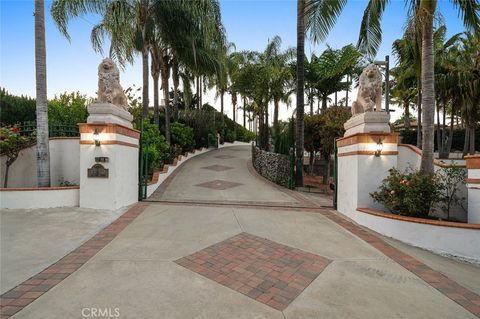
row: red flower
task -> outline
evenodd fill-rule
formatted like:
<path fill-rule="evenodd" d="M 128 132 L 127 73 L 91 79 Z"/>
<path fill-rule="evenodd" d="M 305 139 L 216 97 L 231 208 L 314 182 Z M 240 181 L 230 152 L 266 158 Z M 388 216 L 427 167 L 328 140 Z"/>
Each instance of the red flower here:
<path fill-rule="evenodd" d="M 17 127 L 13 127 L 11 130 L 15 133 L 18 134 L 19 133 L 19 129 Z"/>

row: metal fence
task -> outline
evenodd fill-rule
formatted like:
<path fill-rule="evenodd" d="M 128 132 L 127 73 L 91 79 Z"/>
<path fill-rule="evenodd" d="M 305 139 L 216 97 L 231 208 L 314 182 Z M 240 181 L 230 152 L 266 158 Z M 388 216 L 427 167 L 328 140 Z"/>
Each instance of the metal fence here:
<path fill-rule="evenodd" d="M 76 137 L 80 136 L 79 129 L 77 125 L 69 125 L 49 124 L 49 137 Z M 17 126 L 21 135 L 28 136 L 36 135 L 37 126 L 35 121 L 30 121 L 28 122 L 24 122 L 18 125 Z"/>

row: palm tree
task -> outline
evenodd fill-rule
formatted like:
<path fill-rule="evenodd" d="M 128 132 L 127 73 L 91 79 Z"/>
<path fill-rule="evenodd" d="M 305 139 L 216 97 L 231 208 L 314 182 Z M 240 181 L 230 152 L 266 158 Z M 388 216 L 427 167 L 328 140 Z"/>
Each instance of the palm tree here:
<path fill-rule="evenodd" d="M 305 55 L 304 51 L 305 33 L 305 0 L 297 0 L 297 59 L 296 82 L 296 134 L 295 153 L 296 157 L 295 164 L 296 171 L 295 178 L 296 185 L 299 187 L 303 186 L 303 171 L 304 149 L 304 73 L 304 65 Z"/>
<path fill-rule="evenodd" d="M 38 187 L 50 187 L 50 169 L 49 146 L 48 114 L 47 101 L 46 63 L 45 29 L 44 4 L 44 0 L 35 0 L 35 58 L 36 80 L 36 109 L 37 131 L 37 167 Z"/>
<path fill-rule="evenodd" d="M 415 17 L 421 31 L 422 53 L 421 65 L 422 99 L 422 122 L 423 126 L 422 157 L 420 170 L 425 173 L 433 173 L 433 155 L 435 98 L 434 81 L 433 27 L 433 21 L 437 8 L 437 0 L 408 0 L 410 14 Z M 370 0 L 364 12 L 359 39 L 357 46 L 361 51 L 373 56 L 377 51 L 382 40 L 381 19 L 389 0 Z M 346 4 L 346 0 L 325 1 L 319 0 L 312 0 L 306 12 L 307 25 L 311 28 L 314 40 L 324 39 L 333 25 Z M 452 0 L 453 4 L 459 11 L 465 25 L 469 30 L 480 31 L 480 3 L 476 0 Z"/>

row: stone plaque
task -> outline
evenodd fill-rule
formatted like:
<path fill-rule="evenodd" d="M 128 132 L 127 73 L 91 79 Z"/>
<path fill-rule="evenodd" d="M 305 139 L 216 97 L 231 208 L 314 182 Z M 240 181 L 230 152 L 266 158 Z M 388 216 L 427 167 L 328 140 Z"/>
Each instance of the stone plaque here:
<path fill-rule="evenodd" d="M 102 165 L 97 163 L 98 164 L 94 164 L 91 168 L 88 169 L 88 177 L 91 178 L 108 178 L 109 176 L 109 170 L 107 169 Z"/>

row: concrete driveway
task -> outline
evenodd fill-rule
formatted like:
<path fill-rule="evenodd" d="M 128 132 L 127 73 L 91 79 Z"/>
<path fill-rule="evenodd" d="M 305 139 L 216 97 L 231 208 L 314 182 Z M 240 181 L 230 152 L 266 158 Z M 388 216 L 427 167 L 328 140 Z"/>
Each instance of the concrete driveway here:
<path fill-rule="evenodd" d="M 367 231 L 333 211 L 321 207 L 309 197 L 274 186 L 258 177 L 249 167 L 249 147 L 230 147 L 205 154 L 189 160 L 167 185 L 152 195 L 151 202 L 138 204 L 93 238 L 35 277 L 36 282 L 25 283 L 1 296 L 3 300 L 11 300 L 1 308 L 4 314 L 14 314 L 13 318 L 81 318 L 92 317 L 147 318 L 348 318 L 475 318 L 480 316 L 480 269 L 476 266 L 449 259 L 426 252 Z M 62 273 L 64 278 L 53 284 L 49 280 Z"/>

